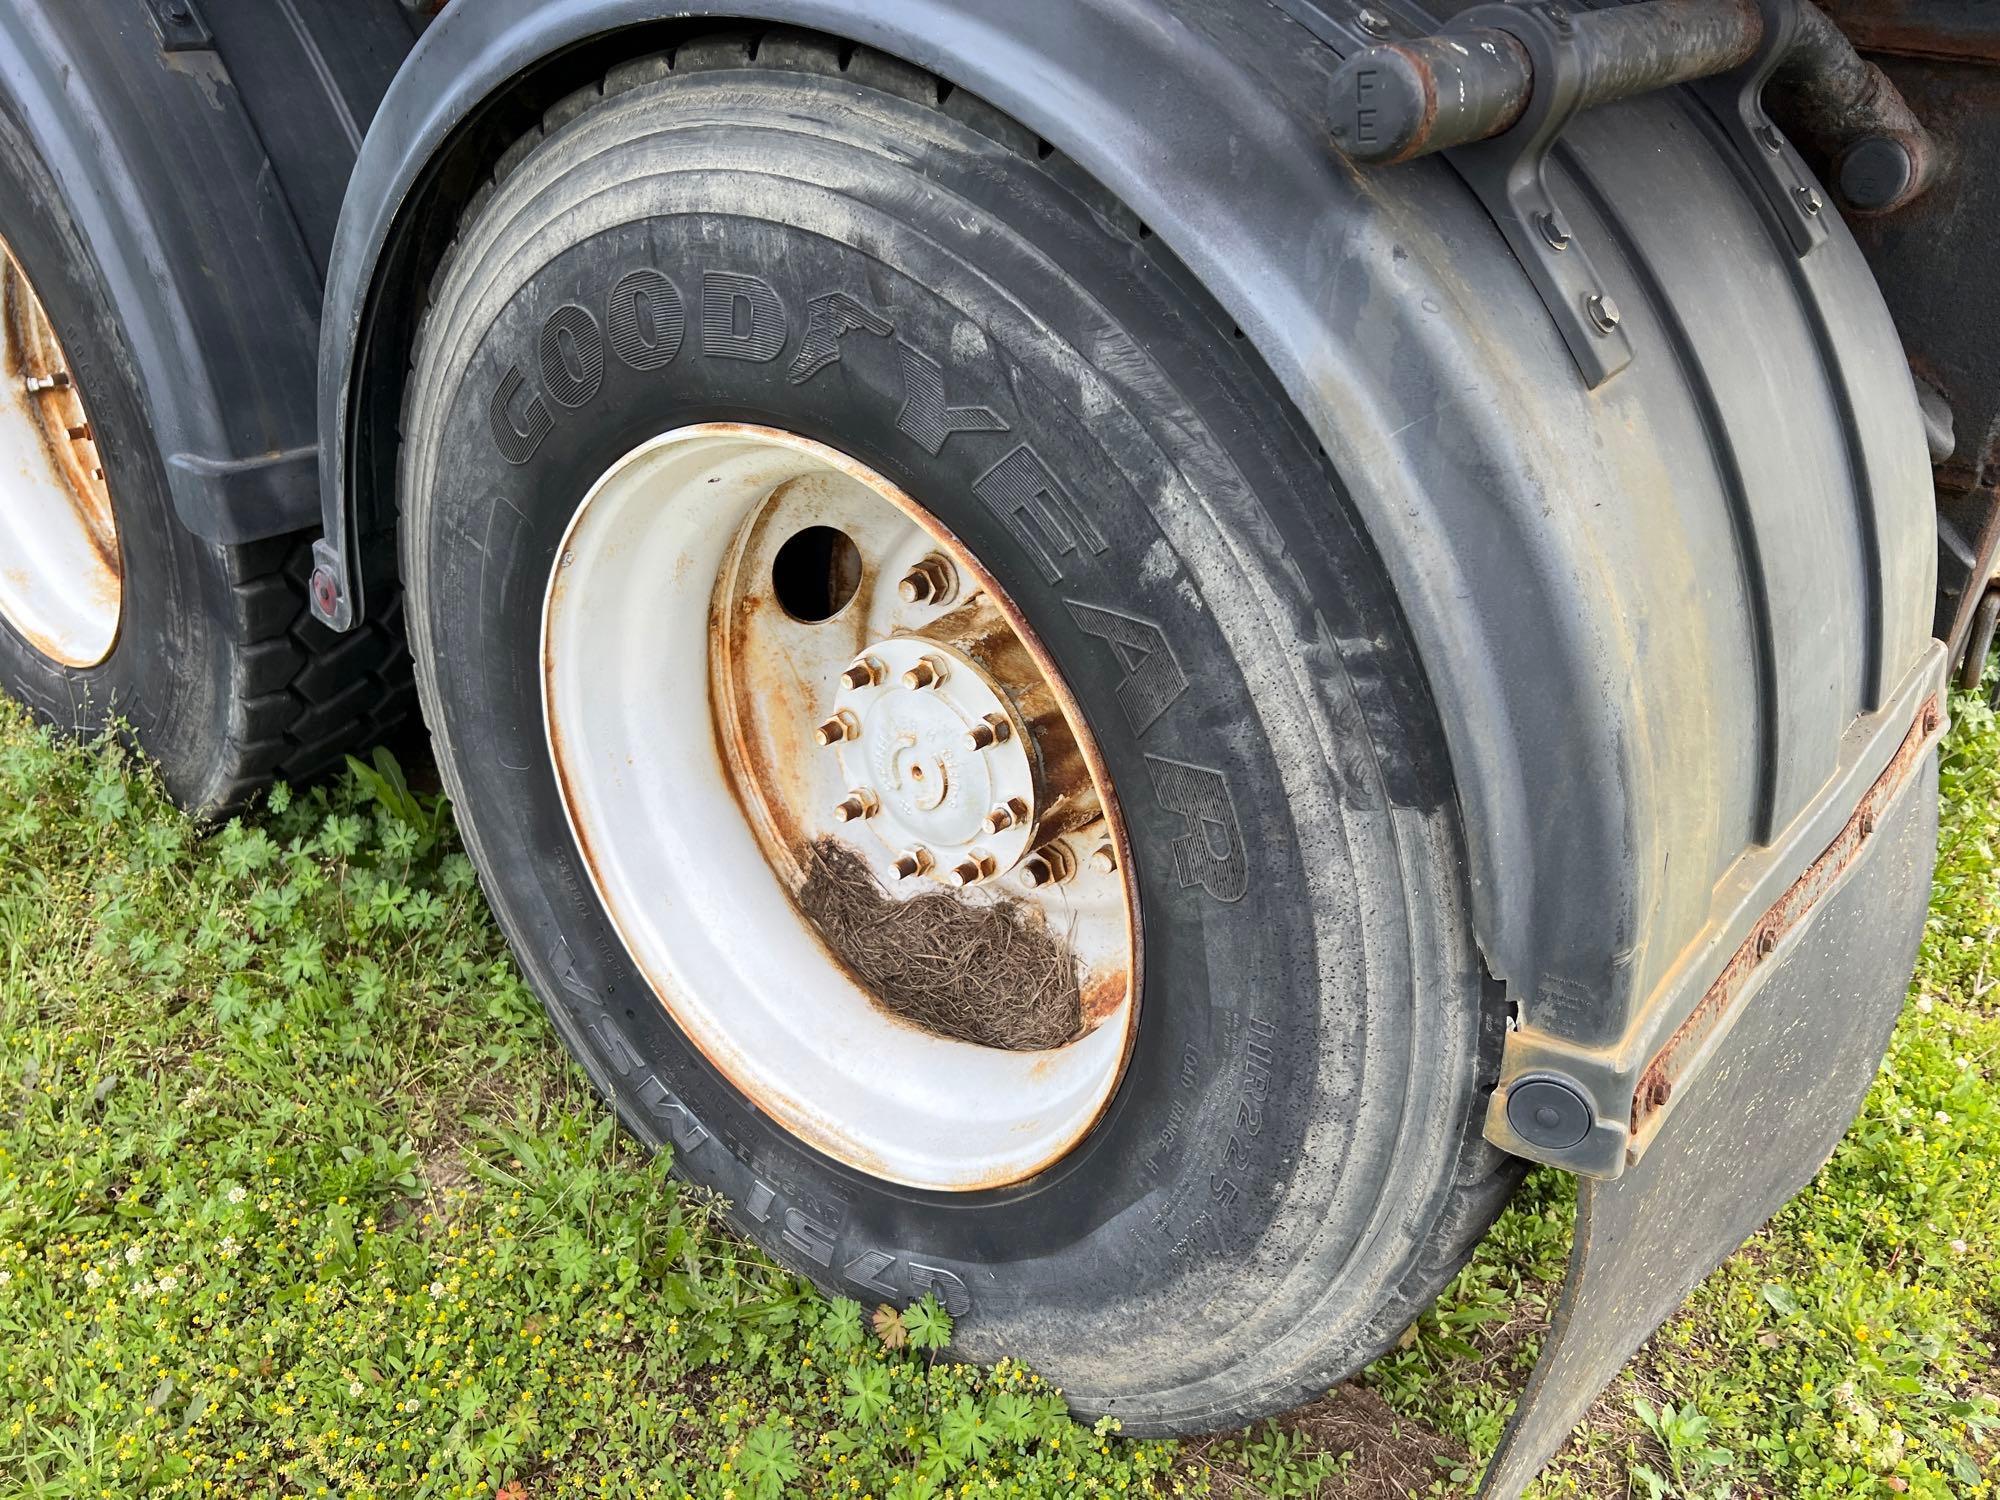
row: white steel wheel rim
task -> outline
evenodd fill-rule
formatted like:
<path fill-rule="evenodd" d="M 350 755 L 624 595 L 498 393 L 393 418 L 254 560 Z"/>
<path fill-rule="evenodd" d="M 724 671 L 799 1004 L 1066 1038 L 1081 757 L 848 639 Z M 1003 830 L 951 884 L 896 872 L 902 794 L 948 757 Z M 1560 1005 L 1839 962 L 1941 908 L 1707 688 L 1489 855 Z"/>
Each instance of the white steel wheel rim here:
<path fill-rule="evenodd" d="M 115 527 L 93 432 L 74 379 L 39 300 L 10 249 L 0 246 L 0 461 L 0 615 L 36 652 L 66 667 L 86 668 L 104 661 L 116 642 L 122 611 L 122 575 Z"/>
<path fill-rule="evenodd" d="M 733 783 L 710 699 L 712 608 L 746 524 L 780 487 L 801 479 L 832 487 L 858 486 L 914 516 L 922 510 L 873 471 L 822 445 L 786 432 L 736 424 L 701 424 L 660 435 L 620 459 L 592 486 L 569 524 L 547 587 L 541 628 L 544 725 L 566 813 L 599 899 L 632 960 L 679 1027 L 709 1061 L 764 1113 L 818 1151 L 876 1177 L 925 1190 L 970 1191 L 1022 1181 L 1059 1160 L 1086 1135 L 1111 1100 L 1129 1052 L 1136 1018 L 1136 929 L 1128 894 L 1122 929 L 1131 967 L 1121 1003 L 1100 1005 L 1099 1025 L 1068 1045 L 1040 1052 L 1009 1051 L 933 1035 L 885 1012 L 831 953 L 801 913 Z"/>

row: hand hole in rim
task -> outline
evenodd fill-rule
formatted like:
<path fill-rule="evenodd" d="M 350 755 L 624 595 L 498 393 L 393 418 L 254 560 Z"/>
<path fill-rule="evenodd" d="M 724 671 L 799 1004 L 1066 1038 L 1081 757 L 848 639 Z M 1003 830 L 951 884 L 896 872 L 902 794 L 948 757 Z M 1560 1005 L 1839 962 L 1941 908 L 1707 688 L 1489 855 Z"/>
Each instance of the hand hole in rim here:
<path fill-rule="evenodd" d="M 793 619 L 813 624 L 830 619 L 847 606 L 861 585 L 862 555 L 851 538 L 835 527 L 815 525 L 796 531 L 778 550 L 771 569 L 772 589 L 779 604 Z"/>

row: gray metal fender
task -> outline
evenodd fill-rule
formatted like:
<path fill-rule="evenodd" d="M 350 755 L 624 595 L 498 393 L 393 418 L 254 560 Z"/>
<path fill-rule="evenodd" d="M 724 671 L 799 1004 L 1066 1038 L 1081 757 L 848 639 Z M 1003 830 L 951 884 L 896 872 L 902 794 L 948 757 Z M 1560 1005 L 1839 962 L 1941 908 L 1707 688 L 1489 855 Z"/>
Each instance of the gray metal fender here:
<path fill-rule="evenodd" d="M 1839 222 L 1806 254 L 1795 253 L 1712 118 L 1685 89 L 1591 112 L 1569 126 L 1550 186 L 1622 311 L 1633 362 L 1593 391 L 1585 385 L 1523 270 L 1465 183 L 1441 160 L 1364 172 L 1328 150 L 1324 98 L 1339 57 L 1284 10 L 1260 0 L 672 0 L 481 0 L 449 7 L 424 35 L 385 98 L 356 164 L 328 272 L 319 386 L 325 528 L 315 605 L 337 626 L 359 608 L 355 538 L 392 518 L 393 431 L 421 268 L 411 255 L 483 177 L 509 91 L 626 26 L 706 15 L 815 27 L 897 55 L 989 100 L 1069 155 L 1113 191 L 1203 280 L 1262 354 L 1319 437 L 1391 572 L 1441 710 L 1463 807 L 1478 939 L 1519 1009 L 1489 1134 L 1508 1148 L 1603 1177 L 1625 1169 L 1640 1073 L 1702 998 L 1766 908 L 1813 858 L 1893 752 L 1917 707 L 1936 563 L 1927 455 L 1914 392 L 1880 294 Z M 1551 1067 L 1578 1081 L 1595 1118 L 1584 1140 L 1557 1148 L 1520 1138 L 1502 1108 L 1510 1079 Z"/>
<path fill-rule="evenodd" d="M 243 102 L 212 48 L 168 49 L 140 0 L 107 0 L 90 5 L 12 3 L 0 11 L 0 100 L 38 148 L 100 270 L 133 359 L 181 522 L 211 541 L 231 543 L 303 528 L 318 519 L 315 378 L 320 279 Z"/>

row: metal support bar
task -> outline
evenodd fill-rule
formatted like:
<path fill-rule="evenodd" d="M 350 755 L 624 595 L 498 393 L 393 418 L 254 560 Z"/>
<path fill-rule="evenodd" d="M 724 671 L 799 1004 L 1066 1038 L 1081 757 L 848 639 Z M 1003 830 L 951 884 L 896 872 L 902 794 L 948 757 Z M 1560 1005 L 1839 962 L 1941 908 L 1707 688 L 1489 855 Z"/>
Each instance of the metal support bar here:
<path fill-rule="evenodd" d="M 1440 35 L 1375 46 L 1353 56 L 1336 74 L 1330 87 L 1332 133 L 1338 148 L 1355 161 L 1385 165 L 1495 137 L 1519 123 L 1538 89 L 1560 89 L 1567 113 L 1730 70 L 1750 59 L 1763 33 L 1763 18 L 1752 0 L 1648 0 L 1601 11 L 1574 11 L 1561 4 L 1538 4 L 1513 8 L 1551 28 L 1564 42 L 1565 60 L 1561 78 L 1551 78 L 1521 38 L 1518 23 L 1492 6 L 1462 14 Z"/>

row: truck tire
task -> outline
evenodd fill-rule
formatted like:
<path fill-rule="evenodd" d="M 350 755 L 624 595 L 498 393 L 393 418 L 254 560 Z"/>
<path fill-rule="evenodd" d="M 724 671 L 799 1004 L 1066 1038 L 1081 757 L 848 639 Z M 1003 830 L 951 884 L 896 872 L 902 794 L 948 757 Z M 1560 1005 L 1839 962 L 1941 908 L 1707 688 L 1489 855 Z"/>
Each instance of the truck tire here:
<path fill-rule="evenodd" d="M 1219 310 L 1116 201 L 988 106 L 889 59 L 807 36 L 705 39 L 625 66 L 551 111 L 476 197 L 433 287 L 407 392 L 401 484 L 403 571 L 420 696 L 463 833 L 506 933 L 561 1035 L 630 1129 L 729 1199 L 736 1227 L 831 1293 L 896 1305 L 932 1293 L 951 1311 L 964 1357 L 1027 1359 L 1078 1408 L 1144 1433 L 1210 1429 L 1297 1404 L 1387 1348 L 1462 1263 L 1518 1178 L 1479 1133 L 1505 1023 L 1470 933 L 1453 785 L 1434 708 L 1386 579 L 1326 460 Z M 955 845 L 920 773 L 983 789 L 1019 772 L 1027 738 L 1061 805 L 1012 856 L 989 820 Z M 893 931 L 988 962 L 968 1015 L 918 1011 L 864 947 Z M 854 788 L 833 812 L 874 879 L 858 930 L 825 914 L 847 875 L 793 784 Z M 1066 931 L 1082 992 L 1055 1031 L 999 1034 L 1039 1003 L 1029 970 Z M 937 704 L 963 716 L 973 751 L 928 749 Z M 1005 643 L 959 650 L 958 607 Z"/>
<path fill-rule="evenodd" d="M 0 495 L 0 549 L 10 561 L 0 591 L 0 688 L 53 725 L 84 736 L 121 723 L 158 766 L 167 790 L 182 806 L 209 815 L 232 809 L 273 778 L 306 779 L 338 761 L 344 751 L 379 742 L 415 708 L 394 601 L 365 631 L 339 637 L 310 619 L 305 592 L 310 538 L 296 534 L 227 547 L 199 540 L 177 520 L 142 387 L 101 276 L 46 168 L 15 120 L 0 112 L 0 230 L 6 343 L 0 438 L 7 446 L 9 482 Z"/>

